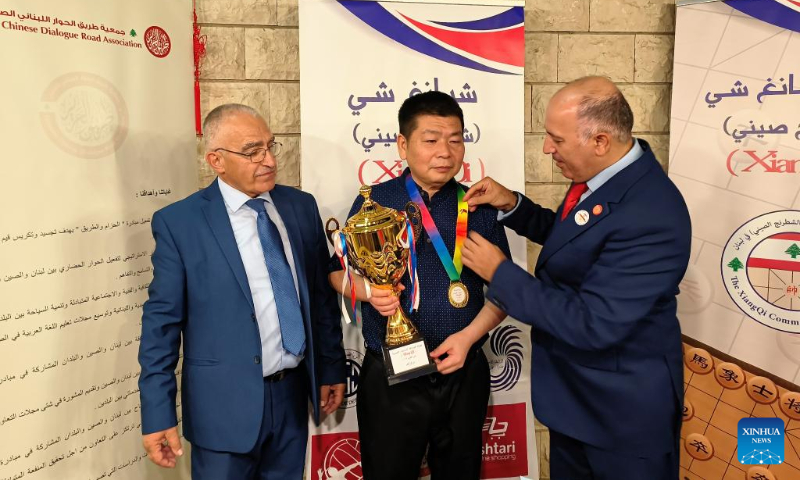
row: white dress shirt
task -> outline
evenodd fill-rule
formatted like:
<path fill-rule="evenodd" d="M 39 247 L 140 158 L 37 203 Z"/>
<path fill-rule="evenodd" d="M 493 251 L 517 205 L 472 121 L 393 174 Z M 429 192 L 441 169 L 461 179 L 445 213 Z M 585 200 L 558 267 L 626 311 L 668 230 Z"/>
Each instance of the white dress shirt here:
<path fill-rule="evenodd" d="M 283 348 L 277 309 L 263 250 L 258 236 L 257 225 L 257 213 L 245 204 L 251 197 L 218 179 L 219 187 L 223 198 L 246 274 L 254 304 L 262 348 L 261 362 L 263 375 L 267 376 L 284 369 L 295 368 L 303 358 L 291 354 Z M 271 199 L 268 191 L 256 197 L 265 200 L 267 214 L 278 229 L 294 281 L 296 294 L 299 289 L 293 254 L 286 227 Z"/>

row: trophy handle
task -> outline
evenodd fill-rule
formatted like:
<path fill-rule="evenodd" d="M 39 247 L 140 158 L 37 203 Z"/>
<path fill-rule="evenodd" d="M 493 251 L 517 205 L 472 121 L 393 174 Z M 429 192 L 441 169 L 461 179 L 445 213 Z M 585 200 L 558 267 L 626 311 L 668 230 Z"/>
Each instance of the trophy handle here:
<path fill-rule="evenodd" d="M 420 236 L 422 229 L 422 219 L 421 212 L 419 207 L 416 203 L 409 201 L 405 207 L 405 211 L 413 229 L 415 241 Z"/>
<path fill-rule="evenodd" d="M 339 222 L 333 216 L 326 221 L 325 228 L 327 238 L 331 245 L 335 246 L 333 237 L 332 236 L 338 229 L 339 231 L 340 226 Z M 335 226 L 331 229 L 331 223 Z"/>

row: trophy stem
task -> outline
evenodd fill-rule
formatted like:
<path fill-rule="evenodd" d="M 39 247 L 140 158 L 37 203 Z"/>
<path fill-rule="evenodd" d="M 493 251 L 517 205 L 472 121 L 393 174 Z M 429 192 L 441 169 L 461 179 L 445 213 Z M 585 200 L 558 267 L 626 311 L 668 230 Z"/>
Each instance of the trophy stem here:
<path fill-rule="evenodd" d="M 403 311 L 402 308 L 398 308 L 395 313 L 388 317 L 385 344 L 391 346 L 403 345 L 408 343 L 415 339 L 418 335 L 417 329 Z M 392 293 L 395 297 L 399 297 L 400 292 L 396 290 L 390 285 L 375 285 L 373 288 L 392 289 Z"/>

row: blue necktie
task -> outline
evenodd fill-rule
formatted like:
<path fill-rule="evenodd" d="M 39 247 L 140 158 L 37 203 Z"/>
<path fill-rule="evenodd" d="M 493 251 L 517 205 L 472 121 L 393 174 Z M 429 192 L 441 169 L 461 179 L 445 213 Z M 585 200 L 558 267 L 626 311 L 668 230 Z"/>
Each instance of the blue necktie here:
<path fill-rule="evenodd" d="M 276 306 L 278 314 L 283 346 L 285 350 L 294 355 L 299 356 L 304 351 L 305 337 L 303 322 L 297 292 L 278 229 L 266 212 L 265 200 L 258 198 L 246 201 L 246 205 L 257 212 L 257 230 L 267 266 Z"/>

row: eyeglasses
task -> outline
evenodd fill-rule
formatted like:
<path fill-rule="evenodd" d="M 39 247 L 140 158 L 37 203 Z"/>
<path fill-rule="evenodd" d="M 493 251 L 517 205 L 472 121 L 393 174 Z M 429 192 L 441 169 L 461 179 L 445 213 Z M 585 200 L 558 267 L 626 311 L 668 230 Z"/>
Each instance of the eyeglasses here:
<path fill-rule="evenodd" d="M 261 163 L 265 158 L 268 150 L 275 158 L 280 154 L 282 145 L 280 142 L 273 142 L 266 148 L 256 148 L 249 152 L 239 152 L 230 150 L 223 148 L 218 148 L 214 149 L 215 152 L 220 150 L 247 158 L 253 163 Z"/>

